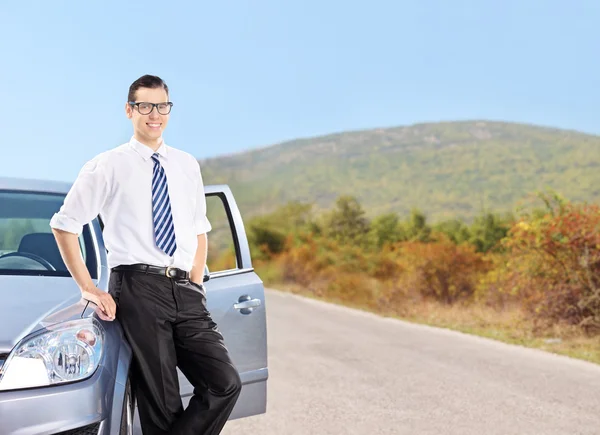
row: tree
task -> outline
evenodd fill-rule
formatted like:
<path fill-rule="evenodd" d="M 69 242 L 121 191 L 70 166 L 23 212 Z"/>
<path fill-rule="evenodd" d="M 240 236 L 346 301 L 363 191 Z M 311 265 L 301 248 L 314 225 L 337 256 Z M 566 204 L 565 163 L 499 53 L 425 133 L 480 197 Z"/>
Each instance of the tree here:
<path fill-rule="evenodd" d="M 471 237 L 469 241 L 476 247 L 478 252 L 487 252 L 496 246 L 500 240 L 506 237 L 507 234 L 511 225 L 505 220 L 501 219 L 497 214 L 487 213 L 476 218 L 471 226 Z"/>
<path fill-rule="evenodd" d="M 372 246 L 380 248 L 387 244 L 394 243 L 405 239 L 406 235 L 400 224 L 399 218 L 396 213 L 387 213 L 379 216 L 372 221 L 370 227 L 370 234 L 369 238 Z"/>
<path fill-rule="evenodd" d="M 445 234 L 452 241 L 456 244 L 461 244 L 470 240 L 471 236 L 471 233 L 468 226 L 463 222 L 457 219 L 452 219 L 445 221 L 441 222 L 434 226 L 434 231 Z"/>
<path fill-rule="evenodd" d="M 404 228 L 407 239 L 413 241 L 428 242 L 430 239 L 431 231 L 431 227 L 427 223 L 425 214 L 419 210 L 414 207 L 411 211 L 411 215 L 408 221 L 404 223 Z"/>
<path fill-rule="evenodd" d="M 278 254 L 284 250 L 286 237 L 285 233 L 274 228 L 273 227 L 269 219 L 261 218 L 256 218 L 251 221 L 248 226 L 248 238 L 251 250 L 251 255 L 255 258 L 265 259 L 270 257 L 273 254 Z"/>
<path fill-rule="evenodd" d="M 369 221 L 365 216 L 365 212 L 355 197 L 346 195 L 338 198 L 334 209 L 325 215 L 324 220 L 324 229 L 325 235 L 342 243 L 351 243 L 363 245 L 367 243 L 367 237 L 369 230 Z"/>

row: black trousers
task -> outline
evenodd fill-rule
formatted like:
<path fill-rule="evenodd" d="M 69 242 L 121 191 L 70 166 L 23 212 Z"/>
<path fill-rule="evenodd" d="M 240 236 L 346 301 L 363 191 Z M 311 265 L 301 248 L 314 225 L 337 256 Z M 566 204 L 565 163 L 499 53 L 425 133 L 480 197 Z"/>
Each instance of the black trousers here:
<path fill-rule="evenodd" d="M 137 271 L 118 271 L 112 270 L 109 283 L 109 292 L 118 304 L 116 316 L 133 351 L 133 362 L 130 374 L 133 390 L 137 401 L 143 435 L 170 435 L 187 434 L 206 435 L 219 434 L 227 421 L 241 391 L 241 382 L 238 372 L 232 362 L 222 336 L 206 307 L 206 296 L 202 287 L 186 279 L 178 280 Z M 176 367 L 178 367 L 194 387 L 194 394 L 184 411 L 181 399 Z"/>

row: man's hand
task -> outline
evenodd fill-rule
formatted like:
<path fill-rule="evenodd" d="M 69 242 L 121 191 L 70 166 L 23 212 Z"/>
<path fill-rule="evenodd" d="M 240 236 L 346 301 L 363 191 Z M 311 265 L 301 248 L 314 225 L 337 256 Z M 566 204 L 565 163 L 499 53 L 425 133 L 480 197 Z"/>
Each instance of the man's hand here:
<path fill-rule="evenodd" d="M 82 289 L 82 297 L 87 300 L 97 305 L 98 309 L 97 312 L 102 320 L 113 321 L 116 314 L 116 304 L 113 298 L 110 294 L 103 291 L 94 286 L 92 286 L 86 289 Z"/>
<path fill-rule="evenodd" d="M 102 320 L 113 321 L 116 313 L 116 305 L 111 295 L 97 288 L 94 284 L 87 268 L 83 260 L 78 240 L 78 235 L 73 233 L 54 228 L 53 231 L 62 257 L 69 271 L 76 282 L 82 293 L 83 298 L 97 305 L 98 309 L 97 311 Z"/>

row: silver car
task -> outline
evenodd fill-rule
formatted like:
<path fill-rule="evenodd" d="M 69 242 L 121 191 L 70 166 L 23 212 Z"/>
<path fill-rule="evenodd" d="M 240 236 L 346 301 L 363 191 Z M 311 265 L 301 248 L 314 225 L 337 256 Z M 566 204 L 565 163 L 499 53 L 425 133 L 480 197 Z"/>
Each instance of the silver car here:
<path fill-rule="evenodd" d="M 94 304 L 82 299 L 80 291 L 63 262 L 49 224 L 50 218 L 60 208 L 70 187 L 68 183 L 52 182 L 0 177 L 0 434 L 141 434 L 128 378 L 132 354 L 118 321 L 104 322 L 96 314 Z M 205 271 L 208 307 L 223 336 L 243 382 L 243 388 L 229 420 L 266 412 L 266 386 L 268 377 L 265 304 L 263 283 L 253 270 L 244 225 L 232 193 L 227 186 L 206 186 L 207 207 L 213 230 L 209 235 L 209 261 L 212 243 L 219 243 L 232 257 L 219 260 L 220 270 Z M 82 256 L 98 288 L 107 290 L 109 272 L 100 216 L 85 226 L 79 238 Z M 180 391 L 185 406 L 188 402 L 194 388 L 179 371 Z"/>

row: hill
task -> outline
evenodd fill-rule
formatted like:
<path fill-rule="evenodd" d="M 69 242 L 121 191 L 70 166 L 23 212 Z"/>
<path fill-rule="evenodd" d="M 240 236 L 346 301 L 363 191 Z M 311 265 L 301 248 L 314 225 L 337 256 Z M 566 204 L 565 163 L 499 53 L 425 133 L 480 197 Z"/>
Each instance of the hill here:
<path fill-rule="evenodd" d="M 244 217 L 265 213 L 290 200 L 315 203 L 315 209 L 329 208 L 340 194 L 355 195 L 371 217 L 391 210 L 405 216 L 414 206 L 423 211 L 432 222 L 454 217 L 469 220 L 482 211 L 504 212 L 513 210 L 517 203 L 535 191 L 552 188 L 570 200 L 596 202 L 600 201 L 600 137 L 564 130 L 513 123 L 474 121 L 419 124 L 410 126 L 338 133 L 320 137 L 300 139 L 237 154 L 200 161 L 205 184 L 226 183 L 232 188 Z"/>

